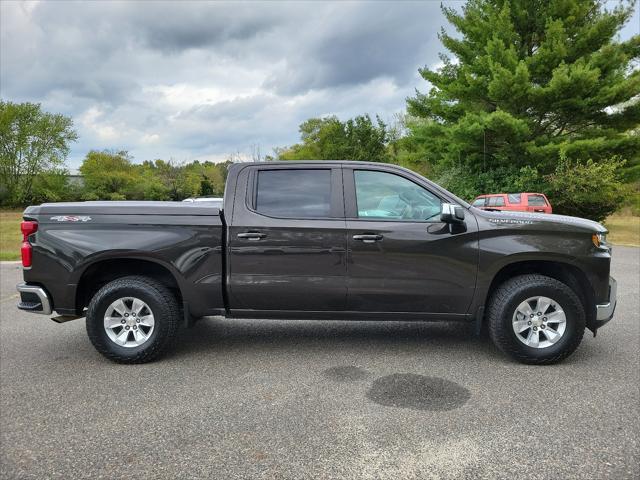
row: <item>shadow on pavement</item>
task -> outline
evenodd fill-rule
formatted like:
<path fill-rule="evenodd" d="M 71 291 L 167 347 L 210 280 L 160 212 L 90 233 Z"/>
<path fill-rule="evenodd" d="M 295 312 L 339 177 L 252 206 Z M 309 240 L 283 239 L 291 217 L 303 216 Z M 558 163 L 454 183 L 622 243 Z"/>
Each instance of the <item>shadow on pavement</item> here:
<path fill-rule="evenodd" d="M 328 351 L 349 349 L 360 350 L 406 348 L 449 348 L 453 351 L 461 350 L 470 353 L 495 357 L 500 355 L 491 344 L 486 335 L 475 336 L 472 325 L 454 322 L 332 321 L 298 320 L 246 320 L 224 319 L 214 317 L 200 320 L 192 328 L 182 330 L 170 357 L 185 356 L 189 354 L 240 348 L 287 351 L 291 352 L 311 349 L 315 351 L 324 350 Z"/>

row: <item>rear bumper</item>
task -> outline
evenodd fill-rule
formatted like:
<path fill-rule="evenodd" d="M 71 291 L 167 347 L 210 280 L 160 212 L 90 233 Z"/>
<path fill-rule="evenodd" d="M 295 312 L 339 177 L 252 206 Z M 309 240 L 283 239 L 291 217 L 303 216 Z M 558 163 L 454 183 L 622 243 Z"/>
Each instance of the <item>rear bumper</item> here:
<path fill-rule="evenodd" d="M 596 329 L 602 326 L 612 319 L 614 314 L 617 302 L 617 282 L 613 277 L 609 277 L 609 297 L 608 302 L 601 304 L 596 304 Z"/>
<path fill-rule="evenodd" d="M 52 314 L 52 302 L 46 291 L 41 287 L 24 283 L 21 283 L 16 286 L 17 290 L 20 294 L 20 301 L 16 307 L 21 310 L 33 313 L 48 315 Z"/>

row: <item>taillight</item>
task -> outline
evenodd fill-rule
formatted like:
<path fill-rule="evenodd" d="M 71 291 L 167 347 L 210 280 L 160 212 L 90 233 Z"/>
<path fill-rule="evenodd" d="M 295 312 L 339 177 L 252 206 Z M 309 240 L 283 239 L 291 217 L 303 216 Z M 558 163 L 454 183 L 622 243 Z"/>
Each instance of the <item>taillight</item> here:
<path fill-rule="evenodd" d="M 21 250 L 22 264 L 24 268 L 30 268 L 32 265 L 32 247 L 28 240 L 29 236 L 37 231 L 38 227 L 37 222 L 29 221 L 22 221 L 21 224 L 21 231 L 23 235 L 23 240 Z"/>
<path fill-rule="evenodd" d="M 32 265 L 32 247 L 28 241 L 24 241 L 22 244 L 21 251 L 22 264 L 24 268 L 30 268 Z"/>

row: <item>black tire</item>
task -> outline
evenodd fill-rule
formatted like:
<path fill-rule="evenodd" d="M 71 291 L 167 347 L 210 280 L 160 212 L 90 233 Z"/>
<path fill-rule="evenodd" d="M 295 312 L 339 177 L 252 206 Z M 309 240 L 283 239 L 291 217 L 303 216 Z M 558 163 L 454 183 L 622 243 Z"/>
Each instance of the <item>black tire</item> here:
<path fill-rule="evenodd" d="M 115 362 L 129 364 L 144 363 L 156 360 L 169 348 L 176 334 L 181 314 L 181 310 L 174 294 L 166 286 L 152 278 L 141 276 L 129 276 L 117 279 L 103 286 L 93 297 L 88 307 L 86 319 L 86 327 L 89 338 L 93 345 L 102 355 Z M 138 346 L 130 347 L 120 346 L 110 339 L 105 329 L 104 318 L 107 309 L 114 301 L 124 297 L 135 297 L 146 303 L 154 315 L 154 326 L 148 339 Z"/>
<path fill-rule="evenodd" d="M 574 352 L 581 342 L 585 330 L 586 318 L 583 305 L 576 293 L 567 285 L 556 279 L 537 274 L 525 274 L 508 280 L 499 286 L 493 294 L 489 302 L 487 316 L 490 336 L 495 345 L 506 354 L 523 363 L 530 364 L 553 364 L 566 358 Z M 536 348 L 526 345 L 518 339 L 512 325 L 513 316 L 520 303 L 534 296 L 546 296 L 559 303 L 566 316 L 566 328 L 563 335 L 556 343 L 544 348 Z"/>

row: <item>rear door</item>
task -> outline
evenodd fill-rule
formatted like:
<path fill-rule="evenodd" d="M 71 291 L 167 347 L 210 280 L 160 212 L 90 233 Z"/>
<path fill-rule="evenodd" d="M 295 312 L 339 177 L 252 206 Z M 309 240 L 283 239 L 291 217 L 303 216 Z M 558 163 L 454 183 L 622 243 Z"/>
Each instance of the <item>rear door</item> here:
<path fill-rule="evenodd" d="M 551 213 L 550 208 L 545 196 L 541 194 L 536 194 L 528 193 L 527 196 L 527 211 L 532 212 L 547 213 Z"/>
<path fill-rule="evenodd" d="M 461 315 L 466 313 L 474 292 L 477 272 L 478 246 L 477 223 L 470 211 L 466 211 L 465 225 L 453 226 L 440 222 L 441 197 L 418 177 L 382 167 L 345 168 L 344 173 L 345 195 L 348 235 L 348 310 L 356 312 L 406 312 L 430 315 Z"/>
<path fill-rule="evenodd" d="M 508 193 L 507 198 L 509 205 L 509 210 L 514 211 L 526 211 L 526 206 L 524 202 L 525 196 L 519 193 L 509 194 Z"/>
<path fill-rule="evenodd" d="M 230 222 L 228 244 L 228 272 L 229 302 L 233 314 L 239 311 L 344 311 L 346 300 L 346 240 L 341 169 L 317 164 L 299 166 L 285 165 L 250 166 L 242 170 L 238 176 L 232 218 Z"/>
<path fill-rule="evenodd" d="M 506 206 L 505 197 L 502 195 L 492 195 L 488 197 L 486 207 L 493 210 L 507 210 Z"/>

